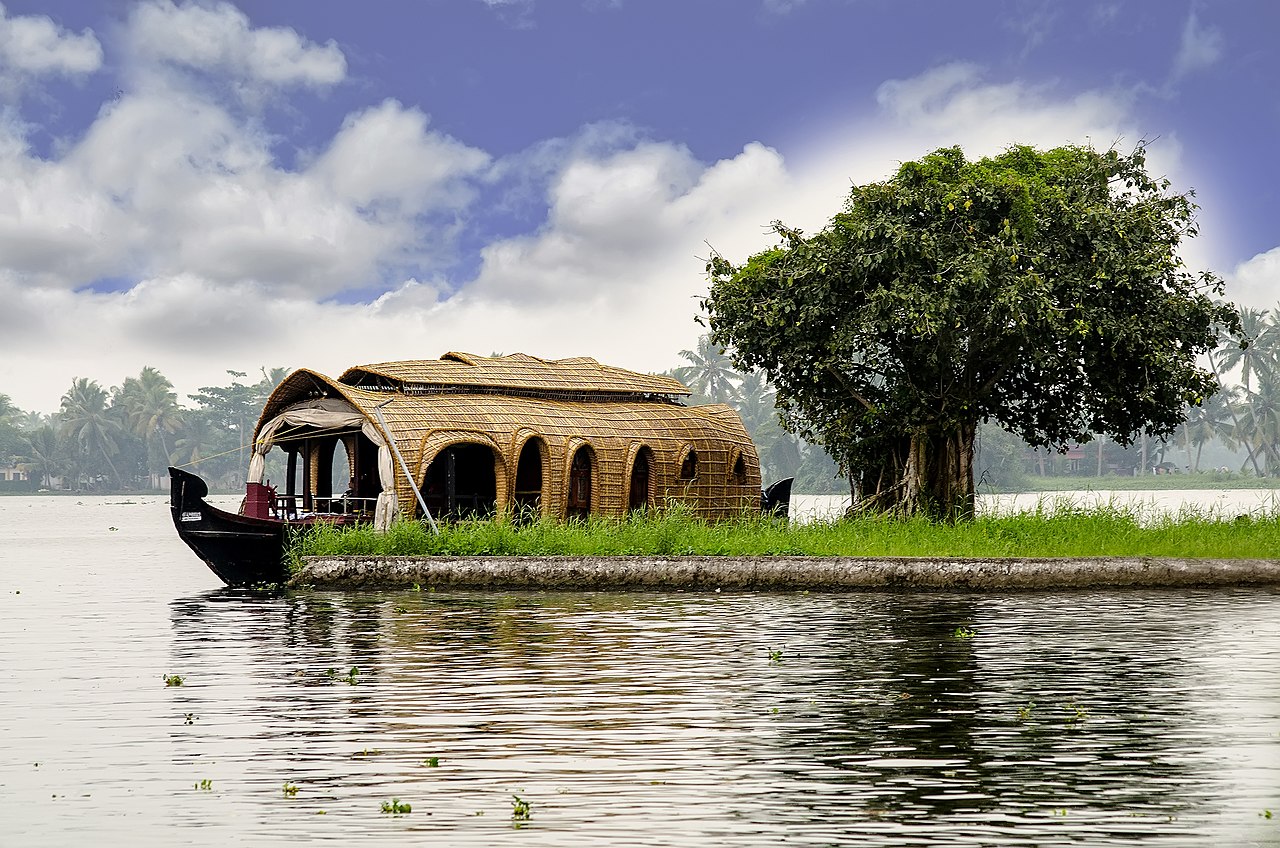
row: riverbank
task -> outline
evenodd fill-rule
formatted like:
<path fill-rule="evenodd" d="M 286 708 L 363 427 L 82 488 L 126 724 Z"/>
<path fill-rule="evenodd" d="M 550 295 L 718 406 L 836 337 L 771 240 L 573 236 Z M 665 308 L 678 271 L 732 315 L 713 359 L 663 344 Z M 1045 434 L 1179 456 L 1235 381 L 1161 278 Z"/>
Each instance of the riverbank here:
<path fill-rule="evenodd" d="M 309 557 L 289 582 L 294 587 L 437 590 L 708 591 L 810 591 L 829 592 L 874 590 L 977 591 L 1264 585 L 1280 586 L 1280 559 L 1220 560 L 1165 558 L 943 559 L 939 558 L 793 557 L 353 557 Z"/>
<path fill-rule="evenodd" d="M 1057 506 L 1050 511 L 983 514 L 968 522 L 949 525 L 925 520 L 872 517 L 792 523 L 772 518 L 744 517 L 735 521 L 707 523 L 679 511 L 620 520 L 595 519 L 585 522 L 541 522 L 517 524 L 499 520 L 474 520 L 445 524 L 438 536 L 418 522 L 400 522 L 383 535 L 367 527 L 340 528 L 320 527 L 293 540 L 288 554 L 296 571 L 307 558 L 381 560 L 403 557 L 495 558 L 716 558 L 749 561 L 770 557 L 959 560 L 1171 559 L 1178 560 L 1280 560 L 1280 511 L 1225 516 L 1220 512 L 1180 512 L 1175 515 L 1148 515 L 1137 509 L 1103 505 L 1084 510 Z"/>

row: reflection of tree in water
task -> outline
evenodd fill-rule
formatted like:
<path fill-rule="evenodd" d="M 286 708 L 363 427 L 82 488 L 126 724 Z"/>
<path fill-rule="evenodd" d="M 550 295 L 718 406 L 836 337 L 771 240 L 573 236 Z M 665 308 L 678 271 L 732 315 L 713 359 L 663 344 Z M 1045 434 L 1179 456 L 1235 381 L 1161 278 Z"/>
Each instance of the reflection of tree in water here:
<path fill-rule="evenodd" d="M 472 593 L 300 591 L 273 598 L 218 591 L 174 603 L 175 670 L 198 684 L 176 695 L 210 725 L 203 733 L 179 733 L 183 757 L 237 760 L 255 778 L 272 784 L 304 773 L 309 795 L 327 805 L 411 786 L 441 808 L 466 805 L 476 785 L 522 775 L 589 785 L 602 794 L 657 778 L 668 815 L 733 805 L 734 815 L 765 826 L 822 828 L 824 833 L 945 832 L 1003 844 L 1006 827 L 1029 833 L 1178 836 L 1190 818 L 1182 808 L 1209 804 L 1202 737 L 1183 743 L 1196 719 L 1186 694 L 1205 684 L 1181 653 L 1197 636 L 1186 612 L 1124 595 L 1006 596 L 871 593 L 845 596 Z M 431 783 L 421 763 L 432 755 L 467 764 L 465 775 Z"/>
<path fill-rule="evenodd" d="M 1183 828 L 1167 819 L 1205 801 L 1207 776 L 1179 750 L 1175 737 L 1195 720 L 1176 693 L 1196 687 L 1195 672 L 1161 637 L 1166 630 L 1186 627 L 1177 615 L 1133 620 L 1131 603 L 1111 612 L 1078 600 L 1069 608 L 1050 597 L 904 594 L 849 599 L 858 614 L 821 622 L 822 632 L 807 635 L 814 659 L 787 671 L 779 697 L 808 720 L 788 726 L 779 738 L 793 764 L 799 751 L 819 765 L 809 776 L 818 781 L 841 785 L 846 814 L 882 821 L 907 822 L 918 816 L 947 819 L 949 827 L 973 827 L 991 839 L 991 823 L 1054 816 L 1094 817 L 1090 829 L 1130 837 L 1156 829 L 1167 837 Z"/>

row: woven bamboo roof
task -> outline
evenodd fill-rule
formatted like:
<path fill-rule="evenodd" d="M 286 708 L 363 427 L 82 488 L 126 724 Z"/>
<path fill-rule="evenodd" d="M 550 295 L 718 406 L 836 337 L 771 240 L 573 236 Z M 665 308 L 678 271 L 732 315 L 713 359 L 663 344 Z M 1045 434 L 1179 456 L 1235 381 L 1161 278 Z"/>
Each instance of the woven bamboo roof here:
<path fill-rule="evenodd" d="M 494 452 L 498 504 L 508 504 L 524 444 L 536 439 L 544 454 L 543 510 L 550 516 L 564 515 L 570 462 L 580 446 L 588 446 L 597 464 L 591 509 L 604 515 L 622 515 L 627 511 L 632 471 L 640 448 L 650 451 L 650 505 L 674 498 L 690 502 L 703 517 L 724 518 L 758 506 L 761 493 L 757 452 L 738 414 L 725 404 L 689 407 L 666 401 L 673 379 L 634 374 L 584 359 L 567 361 L 596 376 L 613 371 L 641 379 L 609 394 L 574 398 L 542 396 L 535 391 L 496 391 L 493 383 L 477 383 L 474 388 L 446 385 L 443 391 L 397 391 L 385 381 L 375 389 L 360 388 L 303 368 L 290 374 L 272 393 L 255 430 L 255 439 L 269 420 L 296 403 L 323 396 L 343 398 L 372 422 L 377 421 L 376 407 L 383 411 L 387 435 L 394 441 L 416 480 L 411 486 L 397 470 L 395 488 L 401 510 L 411 514 L 416 508 L 414 491 L 435 455 L 453 443 L 487 444 Z M 681 478 L 684 457 L 695 450 L 698 470 L 694 478 Z M 509 360 L 510 367 L 543 360 L 519 356 L 477 359 L 480 363 Z M 430 370 L 414 371 L 418 363 L 390 363 L 390 370 L 417 376 Z M 582 395 L 582 387 L 575 384 L 564 393 Z M 566 362 L 543 362 L 549 371 Z M 473 368 L 477 366 L 446 361 L 446 365 Z M 363 369 L 353 368 L 343 378 Z"/>
<path fill-rule="evenodd" d="M 644 374 L 602 364 L 590 357 L 547 360 L 521 353 L 504 356 L 487 357 L 451 351 L 436 360 L 416 360 L 370 364 L 349 368 L 338 380 L 345 385 L 368 388 L 390 388 L 398 391 L 435 392 L 450 388 L 466 388 L 490 390 L 511 390 L 523 393 L 544 393 L 555 392 L 579 394 L 684 396 L 691 393 L 682 383 L 670 377 Z"/>

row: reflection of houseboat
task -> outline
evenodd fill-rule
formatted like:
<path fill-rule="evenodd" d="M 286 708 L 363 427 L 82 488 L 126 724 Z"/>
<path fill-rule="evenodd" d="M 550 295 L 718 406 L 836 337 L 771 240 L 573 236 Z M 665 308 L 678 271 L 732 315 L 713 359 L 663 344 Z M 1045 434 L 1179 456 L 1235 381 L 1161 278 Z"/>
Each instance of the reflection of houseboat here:
<path fill-rule="evenodd" d="M 548 361 L 521 354 L 488 358 L 452 352 L 436 360 L 385 363 L 349 368 L 337 381 L 307 369 L 294 372 L 271 394 L 256 427 L 245 500 L 239 516 L 217 510 L 203 501 L 208 489 L 198 477 L 173 468 L 171 509 L 179 534 L 228 585 L 279 581 L 285 526 L 370 521 L 384 529 L 398 516 L 443 518 L 496 515 L 566 518 L 598 515 L 619 517 L 675 499 L 712 521 L 762 507 L 784 510 L 789 496 L 789 480 L 762 496 L 757 453 L 736 412 L 724 405 L 686 407 L 679 401 L 690 392 L 673 378 L 631 372 L 582 358 Z M 265 456 L 277 447 L 287 455 L 283 491 L 264 480 Z M 334 455 L 340 448 L 346 455 L 350 481 L 331 479 Z"/>

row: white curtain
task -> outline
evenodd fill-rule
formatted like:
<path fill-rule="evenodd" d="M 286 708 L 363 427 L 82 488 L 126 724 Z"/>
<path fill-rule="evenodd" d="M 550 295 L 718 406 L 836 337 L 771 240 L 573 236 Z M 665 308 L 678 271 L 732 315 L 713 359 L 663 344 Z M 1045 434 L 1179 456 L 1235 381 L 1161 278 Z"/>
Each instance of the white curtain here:
<path fill-rule="evenodd" d="M 265 455 L 273 448 L 275 434 L 285 425 L 314 427 L 331 430 L 352 429 L 359 428 L 364 436 L 378 447 L 378 467 L 381 489 L 375 509 L 375 528 L 383 532 L 391 525 L 398 513 L 398 503 L 395 492 L 395 478 L 391 451 L 378 428 L 350 403 L 340 398 L 320 398 L 301 402 L 290 407 L 268 422 L 260 431 L 254 445 L 248 475 L 248 482 L 261 483 L 265 468 Z"/>

